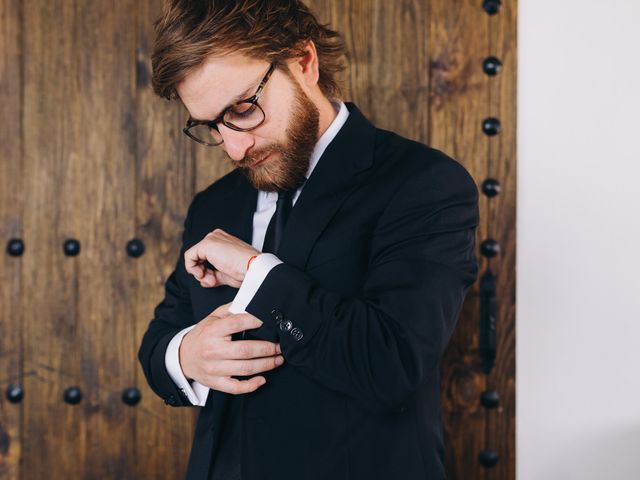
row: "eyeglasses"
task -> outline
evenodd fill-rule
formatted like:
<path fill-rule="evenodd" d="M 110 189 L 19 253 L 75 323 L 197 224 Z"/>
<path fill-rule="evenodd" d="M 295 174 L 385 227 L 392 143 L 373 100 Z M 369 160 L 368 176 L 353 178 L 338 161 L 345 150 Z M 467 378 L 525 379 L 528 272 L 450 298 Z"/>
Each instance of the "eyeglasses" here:
<path fill-rule="evenodd" d="M 252 130 L 263 124 L 265 117 L 265 113 L 258 103 L 258 100 L 277 63 L 274 61 L 260 83 L 255 94 L 247 99 L 241 100 L 228 107 L 216 118 L 212 120 L 194 120 L 189 118 L 183 132 L 188 136 L 197 142 L 207 146 L 216 146 L 223 143 L 223 139 L 218 129 L 218 122 L 233 130 L 243 132 Z"/>

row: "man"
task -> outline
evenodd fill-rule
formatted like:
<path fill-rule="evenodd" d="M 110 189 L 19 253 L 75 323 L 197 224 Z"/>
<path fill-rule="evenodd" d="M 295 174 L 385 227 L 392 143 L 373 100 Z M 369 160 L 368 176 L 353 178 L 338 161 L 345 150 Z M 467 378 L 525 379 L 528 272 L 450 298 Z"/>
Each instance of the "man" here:
<path fill-rule="evenodd" d="M 444 479 L 439 363 L 469 288 L 476 278 L 475 229 L 478 223 L 478 193 L 474 181 L 462 166 L 442 152 L 374 127 L 353 104 L 340 101 L 336 78 L 344 48 L 337 34 L 319 23 L 302 3 L 294 0 L 212 1 L 201 2 L 169 1 L 156 25 L 153 80 L 155 92 L 166 98 L 179 98 L 190 114 L 185 133 L 198 142 L 223 149 L 237 168 L 196 195 L 187 211 L 181 251 L 175 269 L 166 282 L 165 298 L 156 308 L 140 348 L 139 359 L 151 388 L 171 406 L 201 406 L 189 461 L 187 479 Z"/>

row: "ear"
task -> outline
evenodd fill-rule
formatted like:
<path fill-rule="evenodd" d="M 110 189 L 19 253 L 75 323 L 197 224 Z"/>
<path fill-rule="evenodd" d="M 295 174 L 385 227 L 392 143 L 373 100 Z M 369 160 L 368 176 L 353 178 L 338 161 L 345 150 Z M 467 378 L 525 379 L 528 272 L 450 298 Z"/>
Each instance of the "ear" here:
<path fill-rule="evenodd" d="M 296 57 L 291 60 L 289 67 L 296 77 L 298 77 L 299 82 L 310 88 L 318 84 L 319 76 L 319 63 L 316 48 L 314 42 L 309 39 L 303 49 L 305 54 L 301 57 Z"/>

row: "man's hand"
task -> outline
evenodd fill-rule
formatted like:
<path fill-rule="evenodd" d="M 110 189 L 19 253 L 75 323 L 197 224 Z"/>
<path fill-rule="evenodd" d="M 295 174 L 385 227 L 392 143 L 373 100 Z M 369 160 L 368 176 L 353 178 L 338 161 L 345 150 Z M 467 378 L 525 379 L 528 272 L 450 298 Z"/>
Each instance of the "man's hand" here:
<path fill-rule="evenodd" d="M 227 311 L 231 303 L 219 307 L 201 321 L 183 337 L 179 350 L 179 359 L 182 370 L 186 377 L 216 390 L 234 394 L 250 393 L 266 383 L 264 376 L 256 376 L 246 380 L 239 380 L 231 377 L 241 375 L 246 376 L 274 369 L 284 363 L 279 344 L 260 340 L 242 340 L 232 341 L 231 334 L 260 327 L 263 322 L 249 313 L 231 314 Z"/>
<path fill-rule="evenodd" d="M 228 285 L 236 288 L 240 287 L 246 273 L 247 263 L 251 256 L 262 253 L 245 242 L 219 229 L 216 229 L 209 233 L 199 242 L 187 250 L 184 255 L 186 271 L 197 279 L 203 287 L 214 287 L 222 285 Z M 214 267 L 214 271 L 204 266 L 206 260 Z"/>

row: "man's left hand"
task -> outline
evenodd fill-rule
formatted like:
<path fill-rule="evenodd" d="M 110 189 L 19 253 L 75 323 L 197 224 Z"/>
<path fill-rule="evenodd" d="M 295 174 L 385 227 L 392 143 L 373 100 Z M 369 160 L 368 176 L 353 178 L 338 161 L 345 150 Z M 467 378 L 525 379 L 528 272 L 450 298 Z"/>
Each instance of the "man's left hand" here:
<path fill-rule="evenodd" d="M 244 279 L 250 257 L 261 253 L 250 245 L 220 229 L 216 229 L 209 233 L 199 242 L 194 245 L 185 252 L 185 270 L 200 282 L 201 286 L 206 288 L 227 285 L 238 288 Z M 205 267 L 206 260 L 214 267 L 214 271 Z"/>

